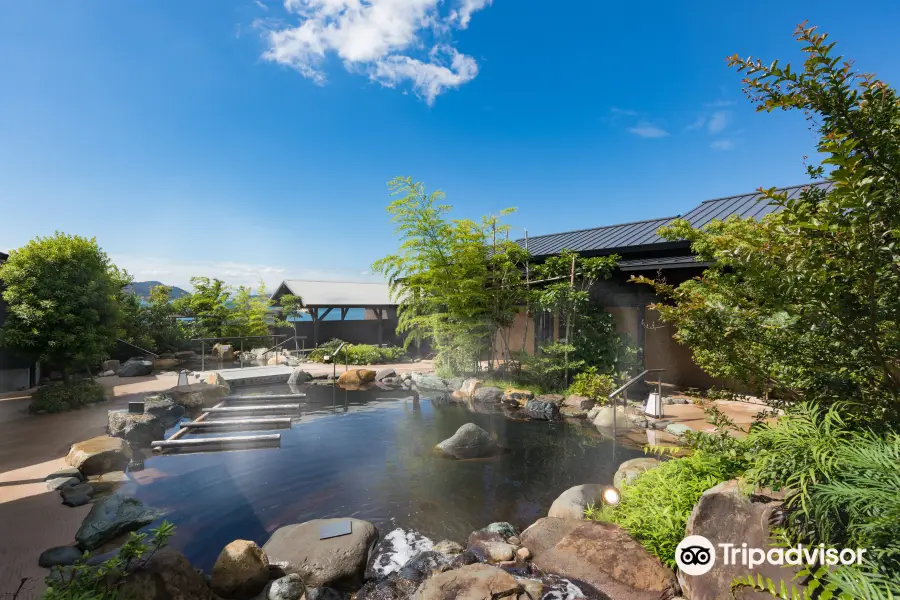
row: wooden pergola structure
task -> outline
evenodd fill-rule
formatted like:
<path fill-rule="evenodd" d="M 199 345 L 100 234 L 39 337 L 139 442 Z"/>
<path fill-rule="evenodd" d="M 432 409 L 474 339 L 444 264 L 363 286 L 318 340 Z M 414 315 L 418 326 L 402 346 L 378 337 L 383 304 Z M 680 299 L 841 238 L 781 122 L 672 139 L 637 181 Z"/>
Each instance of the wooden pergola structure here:
<path fill-rule="evenodd" d="M 328 281 L 284 280 L 272 295 L 273 302 L 277 305 L 281 297 L 288 294 L 302 298 L 302 306 L 310 315 L 313 325 L 313 346 L 319 345 L 319 323 L 335 310 L 340 310 L 340 320 L 344 322 L 350 309 L 362 309 L 372 313 L 373 317 L 378 320 L 378 344 L 382 344 L 384 337 L 383 325 L 388 316 L 388 311 L 395 311 L 398 305 L 390 299 L 389 284 L 377 282 L 350 282 Z"/>

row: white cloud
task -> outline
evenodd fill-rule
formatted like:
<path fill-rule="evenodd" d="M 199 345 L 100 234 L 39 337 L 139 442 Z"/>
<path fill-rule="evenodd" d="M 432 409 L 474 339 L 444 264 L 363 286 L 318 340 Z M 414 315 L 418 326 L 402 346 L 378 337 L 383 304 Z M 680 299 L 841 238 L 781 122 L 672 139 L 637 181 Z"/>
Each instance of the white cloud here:
<path fill-rule="evenodd" d="M 710 146 L 713 150 L 725 151 L 733 149 L 735 145 L 734 141 L 727 139 L 719 139 L 721 140 L 716 140 L 711 143 Z"/>
<path fill-rule="evenodd" d="M 640 121 L 637 126 L 632 127 L 627 129 L 629 132 L 644 138 L 659 138 L 668 136 L 670 134 L 663 129 L 646 121 Z"/>
<path fill-rule="evenodd" d="M 407 82 L 430 104 L 443 92 L 471 81 L 479 73 L 475 59 L 461 53 L 451 45 L 450 33 L 453 28 L 464 29 L 470 22 L 473 13 L 489 5 L 492 0 L 454 0 L 455 7 L 447 11 L 443 0 L 284 0 L 285 8 L 292 17 L 300 20 L 297 26 L 267 26 L 267 49 L 263 55 L 265 59 L 291 67 L 318 84 L 326 83 L 324 64 L 329 55 L 338 56 L 349 72 L 365 74 L 372 80 L 391 88 Z M 432 51 L 424 52 L 429 45 Z"/>
<path fill-rule="evenodd" d="M 622 109 L 615 107 L 611 107 L 610 110 L 613 114 L 627 116 L 637 116 L 639 112 L 629 109 Z"/>
<path fill-rule="evenodd" d="M 268 291 L 272 291 L 285 279 L 348 281 L 380 281 L 381 279 L 368 272 L 361 272 L 357 269 L 342 269 L 328 270 L 287 268 L 283 266 L 261 263 L 244 263 L 228 261 L 196 261 L 122 254 L 115 254 L 110 256 L 116 265 L 127 270 L 135 281 L 153 280 L 191 290 L 190 277 L 201 276 L 220 279 L 235 287 L 241 285 L 257 288 L 260 281 L 264 282 Z"/>
<path fill-rule="evenodd" d="M 492 3 L 492 0 L 462 0 L 461 7 L 457 10 L 452 11 L 450 16 L 451 20 L 457 22 L 462 29 L 467 28 L 471 19 L 471 15 L 475 12 L 484 8 Z"/>
<path fill-rule="evenodd" d="M 691 131 L 701 129 L 706 123 L 706 117 L 700 116 L 693 122 L 686 127 L 685 126 L 685 131 Z"/>
<path fill-rule="evenodd" d="M 729 113 L 726 111 L 715 111 L 709 120 L 708 125 L 708 131 L 713 134 L 722 132 L 728 124 L 729 118 Z"/>

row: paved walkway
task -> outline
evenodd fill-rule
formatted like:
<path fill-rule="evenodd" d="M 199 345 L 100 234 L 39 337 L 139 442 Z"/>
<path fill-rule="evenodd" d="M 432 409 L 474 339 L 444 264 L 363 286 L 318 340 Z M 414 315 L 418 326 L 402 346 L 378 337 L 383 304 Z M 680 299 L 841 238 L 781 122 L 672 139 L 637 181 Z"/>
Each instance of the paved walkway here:
<path fill-rule="evenodd" d="M 0 395 L 0 520 L 0 597 L 15 591 L 23 577 L 30 579 L 18 599 L 29 600 L 39 597 L 44 588 L 43 580 L 48 572 L 37 565 L 37 558 L 46 548 L 73 543 L 76 532 L 91 505 L 72 508 L 63 506 L 58 492 L 47 490 L 43 479 L 50 473 L 65 466 L 64 457 L 72 443 L 106 433 L 107 410 L 126 407 L 128 401 L 138 399 L 149 393 L 165 390 L 175 385 L 177 376 L 171 373 L 137 378 L 99 378 L 111 400 L 107 402 L 72 412 L 49 415 L 32 415 L 28 413 L 30 396 L 17 393 Z"/>

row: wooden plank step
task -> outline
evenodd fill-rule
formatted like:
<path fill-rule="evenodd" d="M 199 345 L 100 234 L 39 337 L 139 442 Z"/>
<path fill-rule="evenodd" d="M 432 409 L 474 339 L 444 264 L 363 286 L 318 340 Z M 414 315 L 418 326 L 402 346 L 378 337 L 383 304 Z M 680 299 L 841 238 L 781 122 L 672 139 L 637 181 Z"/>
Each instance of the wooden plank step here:
<path fill-rule="evenodd" d="M 232 429 L 279 429 L 290 428 L 292 420 L 290 417 L 271 417 L 269 418 L 256 418 L 240 419 L 195 421 L 181 424 L 180 428 L 187 428 L 195 431 L 199 429 L 223 430 Z"/>
<path fill-rule="evenodd" d="M 237 402 L 268 402 L 306 398 L 308 394 L 302 393 L 298 393 L 296 394 L 283 394 L 261 395 L 231 395 L 221 398 L 222 401 Z"/>
<path fill-rule="evenodd" d="M 272 404 L 268 405 L 251 405 L 229 406 L 211 408 L 204 411 L 214 416 L 231 415 L 238 415 L 244 413 L 284 412 L 297 412 L 300 408 L 300 404 Z"/>
<path fill-rule="evenodd" d="M 259 434 L 255 435 L 208 438 L 193 438 L 173 440 L 161 440 L 152 442 L 151 447 L 155 450 L 175 449 L 194 450 L 221 450 L 242 449 L 275 446 L 280 446 L 281 434 Z"/>

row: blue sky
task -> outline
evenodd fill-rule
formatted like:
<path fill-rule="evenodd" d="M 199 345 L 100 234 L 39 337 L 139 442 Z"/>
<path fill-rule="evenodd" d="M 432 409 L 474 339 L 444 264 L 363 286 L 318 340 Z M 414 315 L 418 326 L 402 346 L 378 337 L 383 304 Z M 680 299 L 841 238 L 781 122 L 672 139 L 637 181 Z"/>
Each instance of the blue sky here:
<path fill-rule="evenodd" d="M 513 226 L 531 235 L 678 214 L 705 199 L 804 181 L 803 155 L 812 155 L 814 139 L 800 114 L 756 114 L 741 94 L 740 77 L 725 66 L 724 57 L 735 52 L 798 62 L 802 56 L 790 33 L 805 18 L 839 41 L 839 51 L 892 84 L 900 80 L 899 4 L 894 0 L 831 1 L 736 4 L 667 1 L 550 3 L 516 0 L 177 0 L 2 3 L 0 15 L 0 250 L 57 230 L 97 237 L 104 249 L 138 278 L 186 285 L 191 274 L 218 276 L 237 284 L 264 279 L 270 286 L 287 277 L 363 280 L 371 262 L 396 247 L 385 211 L 387 179 L 404 174 L 446 191 L 459 217 L 474 217 L 514 205 Z"/>

